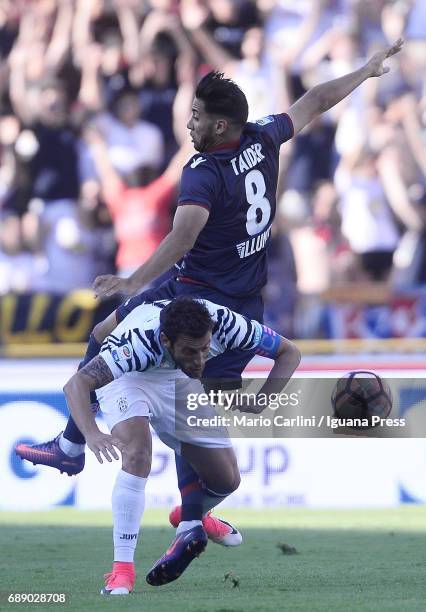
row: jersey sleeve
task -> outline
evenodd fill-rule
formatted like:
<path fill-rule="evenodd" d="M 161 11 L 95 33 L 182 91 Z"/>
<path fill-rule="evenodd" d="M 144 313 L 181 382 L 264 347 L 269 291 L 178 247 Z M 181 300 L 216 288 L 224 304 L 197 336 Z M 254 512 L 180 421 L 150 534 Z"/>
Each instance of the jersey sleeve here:
<path fill-rule="evenodd" d="M 255 320 L 251 320 L 225 307 L 219 307 L 216 312 L 215 323 L 213 330 L 213 336 L 222 351 L 233 349 L 248 350 L 253 350 L 259 345 L 262 334 L 262 325 Z"/>
<path fill-rule="evenodd" d="M 217 183 L 217 176 L 213 169 L 207 165 L 208 161 L 204 158 L 196 155 L 183 169 L 179 194 L 178 199 L 178 205 L 194 203 L 210 210 L 214 204 L 216 199 Z"/>
<path fill-rule="evenodd" d="M 156 355 L 160 353 L 160 348 L 155 341 L 154 334 L 149 331 L 143 331 L 139 329 L 129 329 L 120 333 L 121 323 L 104 341 L 101 348 L 100 354 L 103 358 L 110 369 L 115 379 L 128 372 L 142 372 L 147 370 L 154 366 L 156 362 Z"/>
<path fill-rule="evenodd" d="M 270 115 L 257 120 L 255 123 L 259 126 L 261 126 L 262 132 L 267 133 L 272 139 L 275 145 L 279 147 L 282 144 L 290 139 L 294 136 L 294 127 L 290 116 L 286 113 L 282 113 L 280 114 Z"/>

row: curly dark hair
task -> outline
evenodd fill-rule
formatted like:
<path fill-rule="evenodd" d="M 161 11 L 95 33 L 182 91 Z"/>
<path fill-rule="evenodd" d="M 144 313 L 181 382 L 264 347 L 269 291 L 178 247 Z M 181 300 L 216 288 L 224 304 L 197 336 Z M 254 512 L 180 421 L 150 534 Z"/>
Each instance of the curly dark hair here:
<path fill-rule="evenodd" d="M 225 78 L 222 72 L 212 71 L 202 78 L 198 84 L 195 93 L 195 97 L 204 102 L 206 113 L 222 116 L 241 126 L 247 122 L 248 114 L 248 103 L 245 95 L 238 85 L 229 78 Z"/>
<path fill-rule="evenodd" d="M 200 338 L 213 328 L 214 323 L 208 310 L 204 304 L 187 296 L 180 296 L 173 300 L 161 310 L 160 317 L 160 328 L 173 345 L 179 335 L 185 335 L 194 338 Z"/>

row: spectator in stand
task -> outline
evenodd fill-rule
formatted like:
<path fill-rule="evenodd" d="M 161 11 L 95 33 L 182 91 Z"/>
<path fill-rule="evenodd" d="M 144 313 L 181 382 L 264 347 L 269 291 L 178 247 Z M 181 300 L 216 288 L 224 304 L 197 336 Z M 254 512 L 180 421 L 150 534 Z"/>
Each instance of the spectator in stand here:
<path fill-rule="evenodd" d="M 0 112 L 7 96 L 8 78 L 8 70 L 7 59 L 18 35 L 19 29 L 19 13 L 15 4 L 8 0 L 4 0 L 0 5 Z"/>
<path fill-rule="evenodd" d="M 105 15 L 102 11 L 102 4 L 94 0 L 78 0 L 73 29 L 73 51 L 74 63 L 80 68 L 82 73 L 81 78 L 80 99 L 86 109 L 90 111 L 97 111 L 109 108 L 120 92 L 130 87 L 129 69 L 138 59 L 140 55 L 140 48 L 138 34 L 140 16 L 132 3 L 119 0 L 114 1 L 114 12 Z"/>
<path fill-rule="evenodd" d="M 295 99 L 299 98 L 308 88 L 303 82 L 301 74 L 303 70 L 302 63 L 304 56 L 321 37 L 338 23 L 342 25 L 348 18 L 348 12 L 345 0 L 300 0 L 296 2 L 285 2 L 281 0 L 257 0 L 257 5 L 264 19 L 264 28 L 267 50 L 277 47 L 287 68 L 290 89 Z"/>
<path fill-rule="evenodd" d="M 249 107 L 249 122 L 273 113 L 282 112 L 283 106 L 282 78 L 280 68 L 276 64 L 273 57 L 268 60 L 265 54 L 263 33 L 261 27 L 253 27 L 249 29 L 242 35 L 240 43 L 242 59 L 235 59 L 224 47 L 217 43 L 207 26 L 210 14 L 206 6 L 200 3 L 190 0 L 181 4 L 181 16 L 183 24 L 190 35 L 193 42 L 201 54 L 204 61 L 216 70 L 222 70 L 237 82 L 244 92 L 247 98 Z"/>
<path fill-rule="evenodd" d="M 15 108 L 28 128 L 21 133 L 17 143 L 17 149 L 27 160 L 28 169 L 31 177 L 31 186 L 29 210 L 25 215 L 23 229 L 24 239 L 36 254 L 42 250 L 46 257 L 47 267 L 41 288 L 52 291 L 64 292 L 74 288 L 89 286 L 93 273 L 91 254 L 95 247 L 90 236 L 85 235 L 79 221 L 77 202 L 80 190 L 77 138 L 73 129 L 69 122 L 69 107 L 63 85 L 58 81 L 44 83 L 38 93 L 38 106 L 26 107 L 25 98 L 18 97 L 18 91 L 11 89 L 11 98 Z"/>
<path fill-rule="evenodd" d="M 115 114 L 104 113 L 96 118 L 96 124 L 105 136 L 111 161 L 115 169 L 121 176 L 125 176 L 143 168 L 147 174 L 148 178 L 154 178 L 163 164 L 164 154 L 164 148 L 163 135 L 157 126 L 149 122 L 140 119 L 141 110 L 138 94 L 132 90 L 122 90 L 118 95 L 112 107 Z"/>
<path fill-rule="evenodd" d="M 399 242 L 399 232 L 384 192 L 377 166 L 377 155 L 371 150 L 363 148 L 354 160 L 342 159 L 336 172 L 335 181 L 340 198 L 339 207 L 342 220 L 342 232 L 348 241 L 353 252 L 359 256 L 361 268 L 367 279 L 375 281 L 386 281 L 392 268 L 393 254 Z"/>
<path fill-rule="evenodd" d="M 314 190 L 320 181 L 331 180 L 333 173 L 333 152 L 335 127 L 324 119 L 320 117 L 310 124 L 297 139 L 292 150 L 286 175 L 286 188 L 298 193 L 302 201 L 306 201 L 308 208 L 310 208 L 310 199 Z"/>
<path fill-rule="evenodd" d="M 3 213 L 6 210 L 17 215 L 21 212 L 17 195 L 19 178 L 17 168 L 17 160 L 15 150 L 15 143 L 20 132 L 20 124 L 17 118 L 12 114 L 8 114 L 0 117 L 0 209 Z"/>
<path fill-rule="evenodd" d="M 156 125 L 162 132 L 166 146 L 165 151 L 165 166 L 169 161 L 178 148 L 174 132 L 173 107 L 179 84 L 186 81 L 190 83 L 194 82 L 195 55 L 183 31 L 181 23 L 176 15 L 165 11 L 160 1 L 144 20 L 140 35 L 140 56 L 133 64 L 130 73 L 130 79 L 133 87 L 140 89 L 140 98 L 143 116 L 148 121 Z"/>
<path fill-rule="evenodd" d="M 260 20 L 256 5 L 256 3 L 249 0 L 207 0 L 206 5 L 209 10 L 209 15 L 206 24 L 206 28 L 210 33 L 217 44 L 221 46 L 223 50 L 233 58 L 238 59 L 242 58 L 242 53 L 241 48 L 246 32 L 252 28 L 260 26 Z"/>
<path fill-rule="evenodd" d="M 184 165 L 193 149 L 187 134 L 185 117 L 187 117 L 193 95 L 193 87 L 185 82 L 181 86 L 174 105 L 174 121 L 176 137 L 182 145 L 161 176 L 148 184 L 145 175 L 140 175 L 138 186 L 135 186 L 134 175 L 131 185 L 126 183 L 115 170 L 111 162 L 104 136 L 95 127 L 90 127 L 86 130 L 85 137 L 92 150 L 97 172 L 100 179 L 103 195 L 113 221 L 118 248 L 116 266 L 120 276 L 127 277 L 155 252 L 158 245 L 170 229 L 173 198 Z"/>
<path fill-rule="evenodd" d="M 404 36 L 408 42 L 386 78 L 365 84 L 354 95 L 309 127 L 282 151 L 278 197 L 281 204 L 271 256 L 271 271 L 266 306 L 275 325 L 290 334 L 296 299 L 294 266 L 297 270 L 297 292 L 320 292 L 335 283 L 381 278 L 409 287 L 426 281 L 426 164 L 424 137 L 426 110 L 426 61 L 422 1 L 357 0 L 148 0 L 42 0 L 35 2 L 3 0 L 0 7 L 0 263 L 4 288 L 41 288 L 64 291 L 77 285 L 90 285 L 95 275 L 110 272 L 115 250 L 114 232 L 119 244 L 118 265 L 125 274 L 141 263 L 140 243 L 147 244 L 146 258 L 168 228 L 173 197 L 169 165 L 186 131 L 187 113 L 176 122 L 172 109 L 181 96 L 182 84 L 190 90 L 208 63 L 236 79 L 248 95 L 252 119 L 283 110 L 313 85 L 357 69 L 372 46 Z M 97 167 L 101 156 L 115 178 L 107 190 L 80 135 L 93 120 L 105 138 L 94 135 Z M 363 246 L 352 234 L 353 201 L 357 202 L 355 223 L 364 214 Z M 375 261 L 380 269 L 372 269 L 370 251 L 385 251 Z M 377 236 L 378 217 L 386 230 Z M 367 150 L 367 165 L 358 155 Z M 63 266 L 76 273 L 63 275 Z"/>
<path fill-rule="evenodd" d="M 372 138 L 378 140 L 377 145 L 380 149 L 378 168 L 387 198 L 403 229 L 403 235 L 398 249 L 395 255 L 395 267 L 394 282 L 399 285 L 413 285 L 426 282 L 426 157 L 420 112 L 413 93 L 402 90 L 399 94 L 387 100 L 385 114 L 379 113 L 379 120 L 372 133 Z"/>
<path fill-rule="evenodd" d="M 275 325 L 290 337 L 294 337 L 295 330 L 294 323 L 298 296 L 296 263 L 291 243 L 288 236 L 287 228 L 283 227 L 278 218 L 274 228 L 272 242 L 269 254 L 268 269 L 269 281 L 264 289 L 265 311 L 265 317 L 269 325 Z"/>

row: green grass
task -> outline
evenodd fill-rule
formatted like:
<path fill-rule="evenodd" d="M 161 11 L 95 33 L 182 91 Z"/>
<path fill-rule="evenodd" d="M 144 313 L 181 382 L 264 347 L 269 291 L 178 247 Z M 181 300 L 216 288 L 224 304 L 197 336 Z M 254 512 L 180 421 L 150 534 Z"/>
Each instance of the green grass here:
<path fill-rule="evenodd" d="M 1 586 L 0 610 L 58 610 L 90 612 L 132 610 L 162 612 L 236 612 L 280 610 L 312 612 L 384 611 L 389 612 L 426 610 L 426 507 L 406 507 L 396 510 L 312 511 L 295 509 L 267 511 L 222 511 L 221 515 L 236 523 L 243 533 L 244 545 L 235 549 L 225 549 L 211 543 L 203 555 L 193 563 L 179 580 L 164 587 L 154 588 L 145 584 L 144 575 L 151 565 L 165 550 L 173 535 L 165 511 L 148 511 L 144 518 L 136 559 L 138 578 L 135 592 L 127 598 L 103 598 L 97 594 L 102 584 L 102 574 L 111 567 L 111 534 L 109 513 L 60 509 L 43 513 L 22 513 L 0 512 Z M 68 605 L 38 605 L 8 604 L 5 595 L 12 592 L 67 592 Z M 284 555 L 276 545 L 283 541 L 299 550 L 297 555 Z M 231 571 L 240 578 L 239 588 L 223 581 L 224 573 Z"/>

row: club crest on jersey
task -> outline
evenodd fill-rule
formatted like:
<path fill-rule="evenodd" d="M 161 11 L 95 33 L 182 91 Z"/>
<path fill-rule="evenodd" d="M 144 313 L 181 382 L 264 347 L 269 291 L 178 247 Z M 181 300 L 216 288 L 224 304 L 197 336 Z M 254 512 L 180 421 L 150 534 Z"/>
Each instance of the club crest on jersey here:
<path fill-rule="evenodd" d="M 264 249 L 271 232 L 271 226 L 268 229 L 256 237 L 254 237 L 242 243 L 237 244 L 236 246 L 240 259 L 245 258 L 250 256 Z"/>

